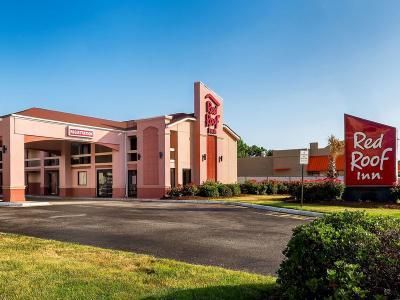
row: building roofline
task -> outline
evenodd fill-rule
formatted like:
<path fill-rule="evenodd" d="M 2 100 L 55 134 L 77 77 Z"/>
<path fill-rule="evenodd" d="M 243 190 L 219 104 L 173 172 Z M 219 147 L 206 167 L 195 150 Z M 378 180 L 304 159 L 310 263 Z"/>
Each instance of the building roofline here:
<path fill-rule="evenodd" d="M 77 123 L 67 122 L 56 120 L 47 119 L 34 117 L 16 114 L 11 114 L 7 116 L 19 118 L 20 119 L 33 120 L 41 122 L 57 124 L 61 124 L 70 126 L 83 127 L 81 128 L 95 129 L 108 131 L 121 132 L 125 132 L 129 130 L 121 129 L 117 129 L 102 127 L 88 125 Z"/>
<path fill-rule="evenodd" d="M 216 96 L 222 100 L 223 100 L 223 97 L 222 97 L 216 92 L 203 82 L 201 81 L 196 81 L 195 84 L 197 83 L 202 85 L 207 88 L 207 89 L 215 94 L 215 96 Z"/>
<path fill-rule="evenodd" d="M 158 115 L 160 116 L 156 116 L 147 118 L 136 119 L 133 121 L 137 122 L 146 121 L 156 119 L 170 119 L 171 121 L 172 117 L 173 116 L 165 115 Z"/>
<path fill-rule="evenodd" d="M 188 117 L 190 116 L 186 117 L 182 119 L 180 119 L 176 121 L 174 121 L 168 124 L 167 125 L 166 127 L 168 128 L 183 122 L 190 121 L 194 121 L 198 120 L 194 117 Z"/>
<path fill-rule="evenodd" d="M 223 124 L 223 129 L 225 129 L 227 131 L 234 137 L 238 140 L 241 140 L 241 137 L 232 129 L 226 124 Z"/>

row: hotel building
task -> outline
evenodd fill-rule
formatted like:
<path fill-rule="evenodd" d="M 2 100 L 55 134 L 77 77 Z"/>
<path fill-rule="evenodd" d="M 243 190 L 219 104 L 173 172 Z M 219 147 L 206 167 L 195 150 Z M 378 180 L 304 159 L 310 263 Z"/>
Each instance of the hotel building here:
<path fill-rule="evenodd" d="M 237 143 L 239 136 L 224 123 L 223 106 L 223 99 L 201 82 L 195 82 L 194 87 L 194 114 L 178 113 L 137 120 L 121 121 L 114 121 L 37 108 L 33 108 L 1 117 L 0 122 L 0 184 L 3 201 L 25 201 L 25 195 L 49 195 L 65 197 L 104 197 L 123 198 L 127 197 L 150 198 L 161 198 L 171 186 L 182 185 L 190 183 L 200 184 L 207 180 L 232 183 L 237 181 Z"/>

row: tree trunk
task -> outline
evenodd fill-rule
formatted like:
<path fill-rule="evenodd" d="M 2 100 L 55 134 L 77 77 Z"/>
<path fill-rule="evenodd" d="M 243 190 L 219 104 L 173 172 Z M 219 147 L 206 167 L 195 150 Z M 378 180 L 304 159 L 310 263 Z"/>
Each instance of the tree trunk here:
<path fill-rule="evenodd" d="M 327 176 L 327 177 L 332 179 L 336 179 L 338 176 L 336 169 L 336 161 L 335 157 L 331 156 L 330 155 L 329 162 Z"/>

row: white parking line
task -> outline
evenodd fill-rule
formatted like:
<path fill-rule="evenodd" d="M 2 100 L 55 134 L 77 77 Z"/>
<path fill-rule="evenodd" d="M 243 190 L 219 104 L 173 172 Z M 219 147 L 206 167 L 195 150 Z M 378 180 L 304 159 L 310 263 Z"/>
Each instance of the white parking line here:
<path fill-rule="evenodd" d="M 80 217 L 86 216 L 88 214 L 76 214 L 74 215 L 62 215 L 48 217 L 51 219 L 64 218 Z"/>
<path fill-rule="evenodd" d="M 263 212 L 255 212 L 258 214 L 269 216 L 277 217 L 282 218 L 287 218 L 300 220 L 311 221 L 315 219 L 315 218 L 303 216 L 293 215 L 284 213 L 272 212 L 265 213 Z"/>

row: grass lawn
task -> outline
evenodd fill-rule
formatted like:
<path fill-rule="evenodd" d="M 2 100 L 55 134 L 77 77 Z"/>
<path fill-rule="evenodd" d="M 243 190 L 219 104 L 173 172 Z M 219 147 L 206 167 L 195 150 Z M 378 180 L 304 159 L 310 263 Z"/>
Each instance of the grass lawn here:
<path fill-rule="evenodd" d="M 244 195 L 246 196 L 235 197 L 227 199 L 213 199 L 215 200 L 236 201 L 241 202 L 245 202 L 263 205 L 278 207 L 291 208 L 326 213 L 341 212 L 346 210 L 351 211 L 364 210 L 368 213 L 374 215 L 388 215 L 398 217 L 400 217 L 400 205 L 399 209 L 393 208 L 388 208 L 383 204 L 368 204 L 346 202 L 342 202 L 338 201 L 333 203 L 319 204 L 314 204 L 305 203 L 302 208 L 299 203 L 288 201 L 290 196 L 274 195 Z"/>
<path fill-rule="evenodd" d="M 275 277 L 228 270 L 222 268 L 193 265 L 166 259 L 160 259 L 150 256 L 74 244 L 41 239 L 10 234 L 0 233 L 0 299 L 263 299 L 267 294 L 276 293 Z"/>

